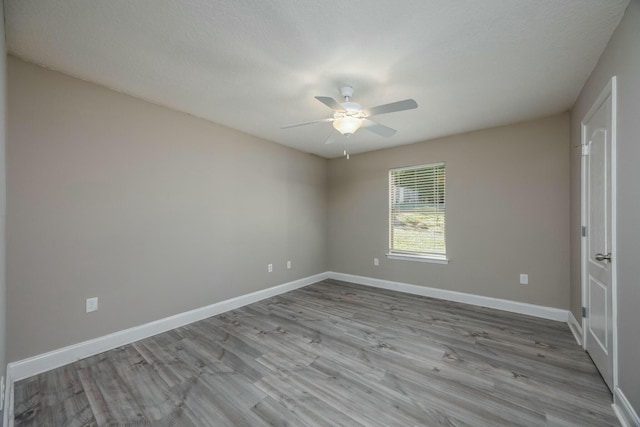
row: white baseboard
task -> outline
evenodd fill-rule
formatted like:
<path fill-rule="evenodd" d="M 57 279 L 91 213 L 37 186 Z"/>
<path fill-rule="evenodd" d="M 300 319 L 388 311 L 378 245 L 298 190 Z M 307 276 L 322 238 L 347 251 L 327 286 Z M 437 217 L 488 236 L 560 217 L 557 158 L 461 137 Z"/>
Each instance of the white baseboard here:
<path fill-rule="evenodd" d="M 329 275 L 325 272 L 230 299 L 175 315 L 93 339 L 8 364 L 6 375 L 12 379 L 11 388 L 14 382 L 65 365 L 84 358 L 115 348 L 176 328 L 234 309 L 327 279 Z"/>
<path fill-rule="evenodd" d="M 620 388 L 616 387 L 614 391 L 614 402 L 612 406 L 615 413 L 623 427 L 640 427 L 640 418 Z"/>
<path fill-rule="evenodd" d="M 577 320 L 571 311 L 569 311 L 569 315 L 568 324 L 571 331 L 579 346 L 583 346 L 583 332 L 581 324 Z"/>
<path fill-rule="evenodd" d="M 445 300 L 459 302 L 479 306 L 491 308 L 522 314 L 558 321 L 568 322 L 569 318 L 569 314 L 568 310 L 549 307 L 483 296 L 404 283 L 347 274 L 332 272 L 328 272 L 329 278 L 380 288 Z"/>

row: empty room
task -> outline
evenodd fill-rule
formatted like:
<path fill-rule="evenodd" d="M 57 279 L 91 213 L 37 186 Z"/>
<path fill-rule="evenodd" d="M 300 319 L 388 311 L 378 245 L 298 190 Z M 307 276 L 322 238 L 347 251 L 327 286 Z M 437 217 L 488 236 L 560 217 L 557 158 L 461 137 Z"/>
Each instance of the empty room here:
<path fill-rule="evenodd" d="M 0 31 L 4 36 L 0 58 L 0 408 L 4 426 L 640 426 L 640 167 L 640 0 L 325 1 L 193 0 L 2 0 Z"/>

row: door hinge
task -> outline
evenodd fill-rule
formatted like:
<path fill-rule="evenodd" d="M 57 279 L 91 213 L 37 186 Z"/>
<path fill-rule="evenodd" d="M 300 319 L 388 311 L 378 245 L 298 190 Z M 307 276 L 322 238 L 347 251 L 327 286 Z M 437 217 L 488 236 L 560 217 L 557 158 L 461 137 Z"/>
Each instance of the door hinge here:
<path fill-rule="evenodd" d="M 582 226 L 581 229 L 581 235 L 584 237 L 586 237 L 587 233 L 587 229 L 586 226 Z"/>
<path fill-rule="evenodd" d="M 582 156 L 588 156 L 590 153 L 589 145 L 585 145 L 587 144 L 583 145 L 582 146 Z"/>
<path fill-rule="evenodd" d="M 587 309 L 586 307 L 582 307 L 582 317 L 585 318 L 587 317 Z"/>

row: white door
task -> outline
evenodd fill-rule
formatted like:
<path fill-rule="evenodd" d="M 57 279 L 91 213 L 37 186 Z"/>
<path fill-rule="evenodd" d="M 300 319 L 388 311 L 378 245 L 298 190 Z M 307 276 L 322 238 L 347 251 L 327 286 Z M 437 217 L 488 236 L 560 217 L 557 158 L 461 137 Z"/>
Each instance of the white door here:
<path fill-rule="evenodd" d="M 612 115 L 613 104 L 611 90 L 608 94 L 600 98 L 583 124 L 583 136 L 585 160 L 585 206 L 586 232 L 585 241 L 586 251 L 584 251 L 586 276 L 585 286 L 586 312 L 585 325 L 586 329 L 585 340 L 585 347 L 610 389 L 613 390 L 613 340 L 613 302 L 614 294 L 612 290 L 613 277 L 612 259 L 615 255 L 612 251 L 612 126 L 613 122 Z"/>

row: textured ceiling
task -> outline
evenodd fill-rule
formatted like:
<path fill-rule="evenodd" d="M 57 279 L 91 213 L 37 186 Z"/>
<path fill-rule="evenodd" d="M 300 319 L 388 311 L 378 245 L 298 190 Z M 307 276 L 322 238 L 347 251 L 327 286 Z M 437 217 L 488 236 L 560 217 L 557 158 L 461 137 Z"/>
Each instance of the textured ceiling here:
<path fill-rule="evenodd" d="M 329 158 L 341 155 L 346 142 L 354 154 L 524 120 L 569 110 L 622 16 L 630 0 L 405 0 L 401 1 L 207 0 L 5 0 L 6 34 L 9 52 L 25 59 L 163 105 L 279 143 Z M 367 107 L 413 97 L 419 103 L 419 109 L 379 116 L 378 121 L 399 131 L 389 140 L 363 130 L 329 145 L 323 144 L 333 127 L 325 122 L 281 131 L 283 125 L 330 117 L 332 111 L 312 97 L 316 95 L 339 97 L 339 87 L 350 84 L 355 90 L 353 100 Z"/>

